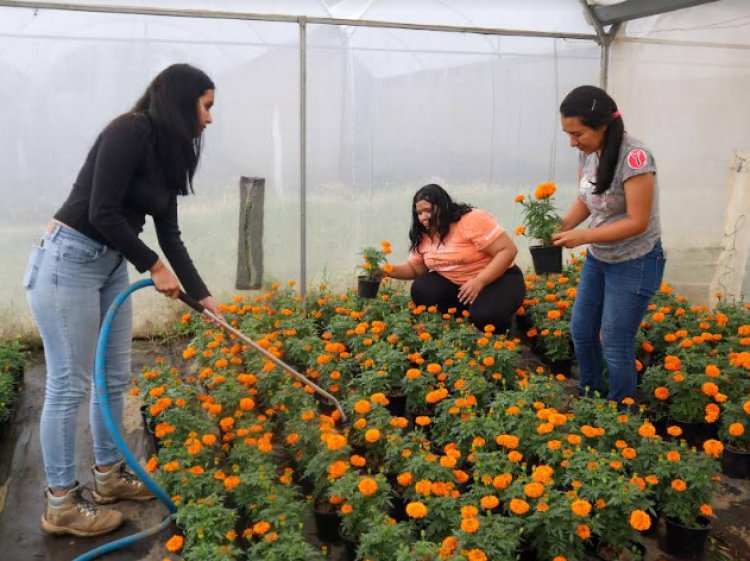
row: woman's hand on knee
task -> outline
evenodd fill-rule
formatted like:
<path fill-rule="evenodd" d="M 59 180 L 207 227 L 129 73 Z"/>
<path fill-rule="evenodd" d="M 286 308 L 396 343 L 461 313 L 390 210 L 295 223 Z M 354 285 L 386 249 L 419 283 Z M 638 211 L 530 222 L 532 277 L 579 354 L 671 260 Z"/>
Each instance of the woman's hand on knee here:
<path fill-rule="evenodd" d="M 466 305 L 472 305 L 485 285 L 479 278 L 474 278 L 461 285 L 458 294 L 458 299 L 461 304 Z"/>

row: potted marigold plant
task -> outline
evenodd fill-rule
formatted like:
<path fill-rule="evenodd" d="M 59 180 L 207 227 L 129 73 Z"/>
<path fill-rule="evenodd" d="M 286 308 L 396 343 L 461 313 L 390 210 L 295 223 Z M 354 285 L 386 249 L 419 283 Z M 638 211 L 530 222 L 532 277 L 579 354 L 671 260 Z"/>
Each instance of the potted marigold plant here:
<path fill-rule="evenodd" d="M 720 432 L 720 437 L 725 446 L 721 461 L 723 473 L 729 477 L 740 479 L 750 479 L 750 398 L 741 403 L 735 402 L 726 402 L 720 418 L 721 427 Z"/>
<path fill-rule="evenodd" d="M 556 209 L 552 198 L 557 189 L 553 182 L 546 182 L 538 185 L 533 196 L 518 195 L 515 201 L 523 206 L 523 225 L 516 229 L 516 235 L 524 235 L 539 241 L 539 245 L 530 246 L 530 250 L 536 274 L 557 273 L 562 272 L 562 247 L 552 245 L 552 235 L 558 230 L 561 219 Z"/>
<path fill-rule="evenodd" d="M 363 298 L 376 298 L 381 280 L 386 272 L 387 273 L 392 270 L 392 266 L 386 263 L 387 257 L 391 252 L 391 246 L 389 241 L 381 241 L 381 250 L 371 246 L 366 247 L 362 250 L 363 260 L 361 267 L 362 274 L 358 276 L 358 295 Z"/>
<path fill-rule="evenodd" d="M 340 507 L 342 518 L 340 534 L 345 544 L 350 561 L 356 559 L 361 537 L 368 529 L 384 523 L 385 513 L 389 506 L 389 499 L 390 487 L 382 474 L 372 475 L 362 475 L 356 472 L 350 471 L 335 481 L 329 491 L 329 498 L 340 497 L 345 500 Z"/>
<path fill-rule="evenodd" d="M 665 516 L 666 528 L 665 551 L 672 554 L 691 557 L 701 554 L 711 528 L 710 517 L 713 513 L 710 503 L 717 486 L 716 472 L 718 467 L 716 459 L 720 456 L 723 449 L 722 444 L 714 439 L 704 442 L 703 451 L 682 446 L 669 452 L 657 462 L 653 472 L 659 479 L 658 492 L 658 507 Z"/>
<path fill-rule="evenodd" d="M 716 425 L 721 409 L 719 404 L 727 397 L 720 391 L 724 381 L 714 375 L 713 370 L 706 363 L 708 358 L 697 352 L 683 352 L 682 356 L 670 355 L 665 356 L 663 365 L 651 367 L 644 377 L 642 384 L 643 399 L 647 404 L 655 420 L 668 418 L 669 423 L 679 426 L 682 431 L 681 437 L 685 439 L 689 445 L 698 446 L 705 440 L 716 436 Z"/>

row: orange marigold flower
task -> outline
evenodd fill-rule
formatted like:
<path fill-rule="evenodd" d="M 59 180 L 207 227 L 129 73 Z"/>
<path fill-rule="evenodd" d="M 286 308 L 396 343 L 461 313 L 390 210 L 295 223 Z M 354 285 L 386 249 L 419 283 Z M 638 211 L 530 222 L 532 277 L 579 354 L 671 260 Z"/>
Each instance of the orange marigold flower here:
<path fill-rule="evenodd" d="M 703 447 L 705 453 L 710 456 L 717 458 L 721 455 L 724 449 L 724 445 L 720 441 L 713 439 L 709 439 L 704 442 Z"/>
<path fill-rule="evenodd" d="M 671 482 L 671 486 L 675 491 L 679 492 L 683 492 L 687 489 L 687 485 L 685 481 L 681 479 L 677 478 L 679 479 L 675 479 Z"/>
<path fill-rule="evenodd" d="M 667 460 L 671 462 L 676 462 L 680 461 L 681 457 L 681 456 L 679 452 L 675 450 L 670 450 L 666 455 Z"/>
<path fill-rule="evenodd" d="M 648 530 L 651 526 L 651 519 L 649 515 L 645 511 L 637 509 L 631 512 L 629 519 L 630 524 L 635 530 L 639 531 L 643 531 Z"/>
<path fill-rule="evenodd" d="M 264 521 L 259 521 L 253 525 L 253 532 L 258 535 L 262 535 L 266 533 L 270 530 L 271 526 L 270 522 Z"/>
<path fill-rule="evenodd" d="M 541 497 L 544 493 L 545 489 L 541 483 L 535 482 L 531 482 L 524 486 L 524 491 L 525 495 L 531 498 L 537 498 Z"/>
<path fill-rule="evenodd" d="M 419 502 L 409 502 L 406 507 L 406 512 L 409 517 L 418 519 L 423 518 L 427 515 L 428 511 L 427 507 L 423 503 Z"/>
<path fill-rule="evenodd" d="M 492 485 L 497 489 L 504 489 L 508 487 L 512 482 L 513 478 L 512 474 L 508 473 L 504 473 L 494 477 L 492 481 Z"/>
<path fill-rule="evenodd" d="M 480 500 L 480 504 L 482 508 L 490 510 L 496 508 L 499 504 L 499 499 L 494 495 L 485 495 Z"/>
<path fill-rule="evenodd" d="M 580 539 L 585 540 L 589 538 L 591 536 L 591 532 L 589 526 L 585 524 L 581 524 L 577 526 L 576 533 Z"/>
<path fill-rule="evenodd" d="M 166 549 L 171 552 L 176 552 L 180 550 L 183 546 L 184 542 L 184 538 L 179 535 L 173 535 L 166 543 Z"/>
<path fill-rule="evenodd" d="M 529 511 L 530 507 L 529 503 L 522 499 L 514 498 L 509 502 L 509 507 L 512 512 L 517 515 L 524 515 Z"/>
<path fill-rule="evenodd" d="M 400 474 L 397 476 L 397 482 L 402 486 L 407 486 L 412 482 L 413 478 L 412 474 L 409 472 L 405 472 Z"/>
<path fill-rule="evenodd" d="M 466 552 L 467 560 L 470 561 L 487 561 L 487 556 L 482 550 L 474 548 Z"/>
<path fill-rule="evenodd" d="M 556 187 L 555 183 L 551 182 L 545 182 L 538 185 L 535 190 L 535 198 L 539 200 L 546 199 L 552 196 L 556 191 Z"/>
<path fill-rule="evenodd" d="M 738 437 L 744 434 L 745 428 L 743 424 L 739 423 L 731 423 L 728 428 L 728 432 L 731 436 Z"/>
<path fill-rule="evenodd" d="M 572 512 L 578 516 L 582 517 L 586 516 L 590 513 L 591 509 L 591 504 L 587 501 L 583 499 L 577 499 L 571 503 L 571 508 Z"/>
<path fill-rule="evenodd" d="M 378 487 L 376 480 L 368 477 L 360 479 L 358 484 L 358 488 L 361 493 L 366 496 L 371 496 L 377 491 Z"/>
<path fill-rule="evenodd" d="M 472 534 L 477 532 L 480 526 L 479 518 L 471 517 L 462 519 L 461 523 L 461 527 L 462 531 Z"/>

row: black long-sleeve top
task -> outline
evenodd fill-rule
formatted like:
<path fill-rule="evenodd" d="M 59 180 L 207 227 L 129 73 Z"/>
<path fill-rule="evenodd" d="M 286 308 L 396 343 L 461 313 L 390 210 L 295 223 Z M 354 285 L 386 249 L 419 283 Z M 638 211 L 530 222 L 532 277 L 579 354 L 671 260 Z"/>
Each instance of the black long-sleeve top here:
<path fill-rule="evenodd" d="M 147 215 L 152 216 L 159 244 L 187 293 L 197 299 L 211 295 L 194 265 L 181 239 L 177 215 L 177 194 L 166 184 L 156 155 L 155 136 L 149 116 L 143 113 L 127 113 L 115 119 L 101 132 L 90 151 L 68 198 L 53 217 L 89 237 L 120 251 L 142 274 L 157 262 L 158 255 L 139 239 Z"/>

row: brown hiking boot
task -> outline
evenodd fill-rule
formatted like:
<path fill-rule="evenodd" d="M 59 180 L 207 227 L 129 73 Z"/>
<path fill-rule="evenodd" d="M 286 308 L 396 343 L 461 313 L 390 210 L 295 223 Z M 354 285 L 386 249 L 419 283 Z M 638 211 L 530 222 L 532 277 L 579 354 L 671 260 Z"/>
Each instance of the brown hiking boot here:
<path fill-rule="evenodd" d="M 98 472 L 94 466 L 92 470 L 94 477 L 94 488 L 91 492 L 94 501 L 98 504 L 107 504 L 122 500 L 147 501 L 156 498 L 142 481 L 134 474 L 126 470 L 125 460 L 121 460 L 106 473 Z"/>
<path fill-rule="evenodd" d="M 119 511 L 100 508 L 83 497 L 81 486 L 77 484 L 74 488 L 70 489 L 62 499 L 61 505 L 53 505 L 50 490 L 45 491 L 46 505 L 40 524 L 42 531 L 48 534 L 57 535 L 69 534 L 81 537 L 95 536 L 113 531 L 123 523 L 123 516 Z"/>

